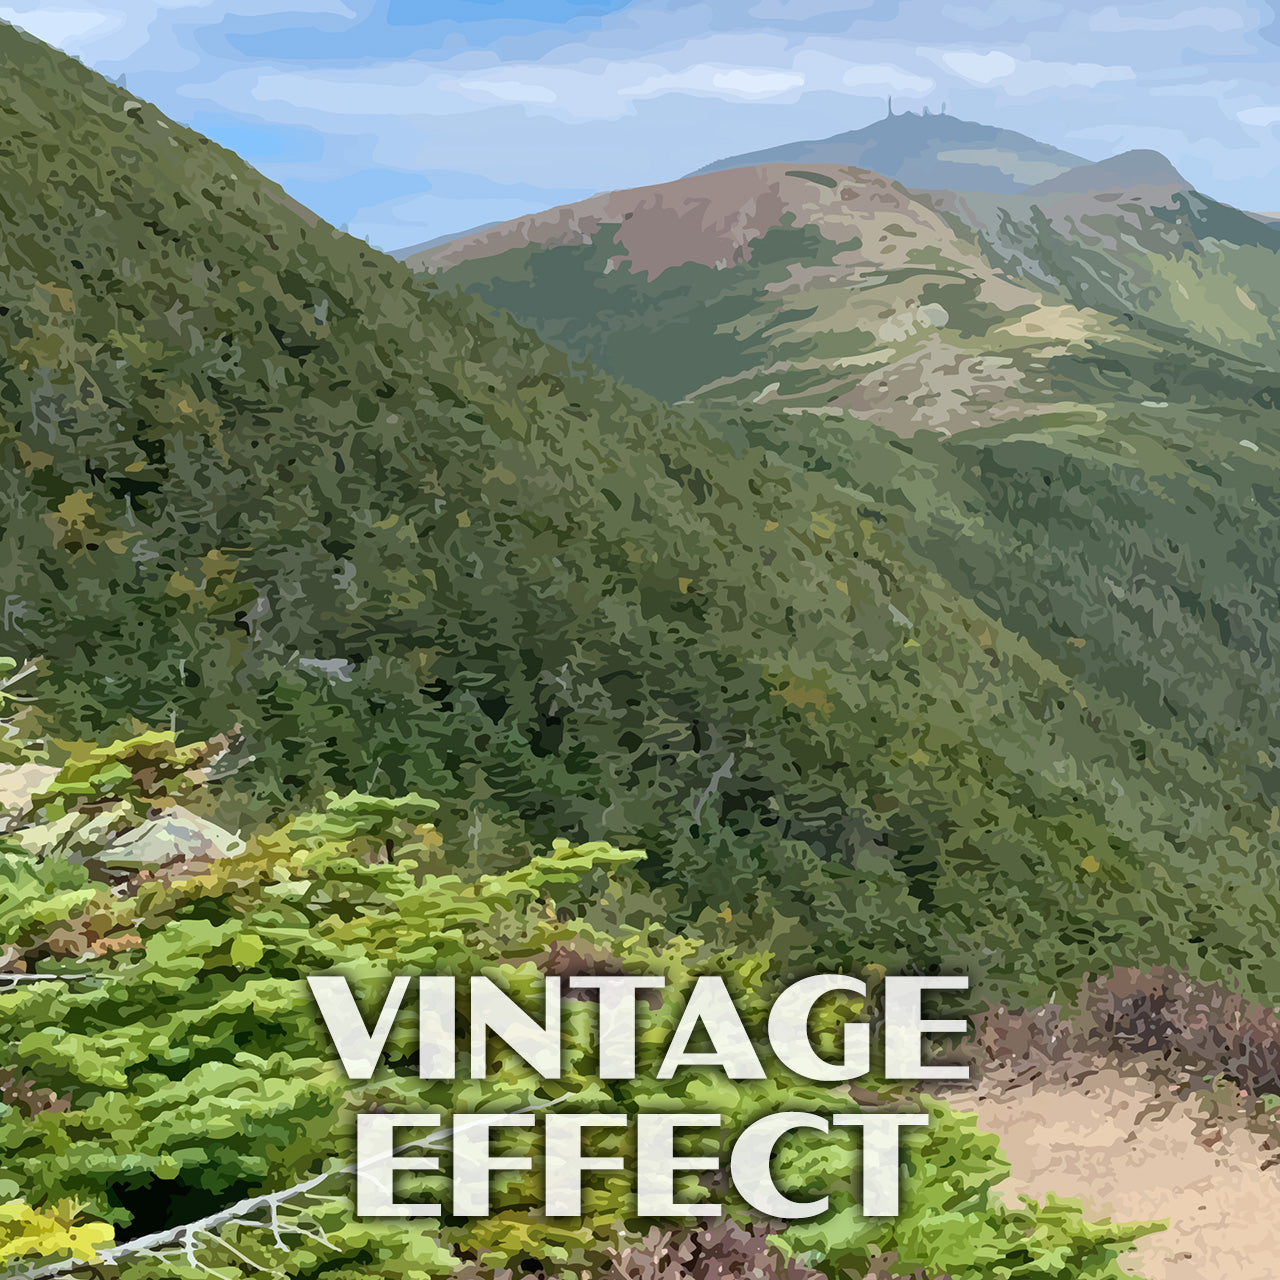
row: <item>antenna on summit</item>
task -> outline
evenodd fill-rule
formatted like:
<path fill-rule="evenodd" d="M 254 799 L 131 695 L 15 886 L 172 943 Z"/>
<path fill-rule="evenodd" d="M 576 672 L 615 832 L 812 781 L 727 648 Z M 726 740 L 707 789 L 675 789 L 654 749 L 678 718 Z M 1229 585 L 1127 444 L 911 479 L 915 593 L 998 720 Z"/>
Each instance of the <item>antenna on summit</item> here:
<path fill-rule="evenodd" d="M 889 118 L 893 116 L 892 99 L 892 95 L 888 95 L 888 99 L 887 114 L 886 118 Z"/>

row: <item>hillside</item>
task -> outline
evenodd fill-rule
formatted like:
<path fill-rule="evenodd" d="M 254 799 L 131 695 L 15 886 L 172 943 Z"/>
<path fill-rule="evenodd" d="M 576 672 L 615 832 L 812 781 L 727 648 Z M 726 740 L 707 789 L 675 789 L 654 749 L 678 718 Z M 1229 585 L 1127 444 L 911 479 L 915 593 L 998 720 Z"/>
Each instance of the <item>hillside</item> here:
<path fill-rule="evenodd" d="M 929 205 L 875 174 L 850 168 L 790 169 L 778 165 L 743 169 L 600 197 L 500 226 L 408 259 L 530 322 L 548 340 L 663 398 L 732 405 L 822 406 L 899 428 L 972 426 L 1062 404 L 1026 370 L 1052 336 L 1079 345 L 1113 331 L 1109 319 L 1045 306 L 1039 294 L 1004 280 Z"/>
<path fill-rule="evenodd" d="M 1143 716 L 1158 738 L 1182 737 L 1218 765 L 1231 756 L 1252 776 L 1244 787 L 1269 807 L 1275 733 L 1262 709 L 1272 697 L 1278 600 L 1264 572 L 1270 538 L 1258 517 L 1277 503 L 1275 291 L 1280 241 L 1252 218 L 1174 184 L 1105 190 L 1117 178 L 1171 178 L 1159 160 L 1141 154 L 1076 176 L 1077 191 L 990 196 L 908 191 L 876 175 L 848 169 L 742 169 L 609 196 L 515 222 L 436 250 L 423 262 L 437 278 L 507 308 L 552 341 L 664 397 L 684 399 L 731 441 L 768 429 L 779 455 L 857 492 L 905 541 L 905 553 L 1068 673 L 1081 697 L 1090 689 Z M 1248 858 L 1260 857 L 1248 894 L 1270 884 L 1272 817 L 1235 829 Z M 1152 759 L 1144 729 L 1120 755 L 1145 773 Z M 1127 898 L 1127 926 L 1163 912 Z M 889 448 L 868 421 L 911 439 Z M 1128 784 L 1121 781 L 1110 814 L 1127 807 Z M 1122 818 L 1126 841 L 1149 819 Z M 1244 945 L 1234 952 L 1248 966 L 1257 960 Z M 1046 764 L 1065 750 L 1056 734 Z M 1153 846 L 1147 867 L 1168 865 Z M 973 905 L 972 881 L 957 896 Z"/>
<path fill-rule="evenodd" d="M 927 198 L 933 207 L 954 213 L 960 226 L 975 236 L 985 257 L 1002 273 L 1078 307 L 1093 308 L 1134 321 L 1165 343 L 1180 339 L 1272 369 L 1277 366 L 1276 328 L 1280 320 L 1280 229 L 1174 182 L 1153 186 L 1140 183 L 1087 192 L 1060 187 L 1002 197 L 935 192 Z"/>
<path fill-rule="evenodd" d="M 1252 884 L 1272 857 L 1268 703 L 1275 676 L 1261 661 L 1277 606 L 1246 577 L 1266 535 L 1249 528 L 1272 454 L 1266 421 L 1247 421 L 1180 454 L 1187 426 L 1165 414 L 1154 443 L 1137 420 L 1065 432 L 1071 414 L 1042 415 L 957 453 L 902 452 L 872 430 L 730 411 L 705 426 L 573 364 L 506 319 L 418 281 L 391 260 L 296 213 L 237 160 L 8 30 L 9 60 L 27 51 L 5 114 L 8 315 L 0 317 L 6 413 L 5 645 L 48 672 L 37 713 L 58 737 L 99 735 L 123 725 L 171 725 L 202 738 L 241 723 L 251 761 L 231 789 L 264 808 L 335 786 L 434 792 L 480 862 L 515 842 L 606 836 L 648 850 L 650 877 L 680 880 L 680 917 L 742 909 L 769 882 L 779 919 L 829 905 L 779 946 L 822 949 L 854 931 L 879 960 L 921 947 L 1030 988 L 1094 961 L 1100 935 L 1178 956 L 1212 936 L 1235 955 L 1245 920 L 1169 931 L 1163 909 L 1113 920 L 1116 899 L 1174 891 L 1145 882 L 1152 858 L 1172 867 L 1180 901 L 1229 849 Z M 887 276 L 936 270 L 926 239 L 945 225 L 891 183 L 865 178 L 856 191 Z M 1021 946 L 994 948 L 1007 919 L 983 908 L 983 883 L 1026 897 Z M 1222 395 L 1231 366 L 1196 371 L 1147 343 L 1159 375 Z M 1183 492 L 1201 491 L 1205 451 L 1223 457 L 1192 551 Z M 947 278 L 963 292 L 1008 289 L 971 256 Z M 1160 490 L 1134 491 L 1132 468 L 1167 447 Z M 1155 542 L 1132 596 L 1113 585 L 1137 573 L 1130 526 Z M 1146 631 L 1150 610 L 1186 613 L 1178 639 Z M 1073 510 L 1087 475 L 1094 520 L 1082 527 Z M 68 142 L 52 151 L 36 141 L 52 119 Z M 802 177 L 799 183 L 844 201 L 843 187 Z M 1006 293 L 978 312 L 1003 323 Z M 1020 953 L 1046 947 L 1041 977 Z M 1250 486 L 1226 468 L 1247 456 Z"/>
<path fill-rule="evenodd" d="M 1087 162 L 1083 158 L 1013 131 L 959 119 L 944 112 L 934 115 L 926 111 L 892 113 L 866 127 L 819 140 L 798 141 L 722 159 L 695 171 L 694 177 L 737 168 L 776 164 L 797 165 L 833 165 L 869 169 L 909 187 L 1007 193 L 1020 191 Z"/>
<path fill-rule="evenodd" d="M 869 420 L 905 435 L 925 427 L 950 433 L 1044 414 L 1090 426 L 1104 413 L 1160 401 L 1248 400 L 1270 380 L 1275 350 L 1267 345 L 1280 285 L 1280 233 L 1184 189 L 1137 187 L 1117 197 L 1110 191 L 1001 196 L 910 191 L 872 172 L 833 166 L 799 169 L 766 165 L 602 196 L 491 228 L 408 259 L 411 265 L 509 311 L 549 341 L 660 397 L 721 408 L 745 404 Z M 1154 176 L 1153 161 L 1088 168 L 1083 185 L 1123 173 Z"/>

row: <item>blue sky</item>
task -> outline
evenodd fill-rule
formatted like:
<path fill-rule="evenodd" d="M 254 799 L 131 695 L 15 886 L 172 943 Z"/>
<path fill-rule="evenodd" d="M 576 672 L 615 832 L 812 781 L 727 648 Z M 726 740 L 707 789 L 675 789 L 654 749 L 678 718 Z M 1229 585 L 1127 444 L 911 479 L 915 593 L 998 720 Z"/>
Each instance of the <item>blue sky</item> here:
<path fill-rule="evenodd" d="M 1246 208 L 1280 211 L 1280 20 L 1268 4 L 1070 0 L 528 0 L 150 0 L 0 0 L 0 16 L 70 52 L 232 149 L 330 220 L 388 250 L 616 188 L 666 181 L 725 155 L 860 127 L 881 115 L 890 92 L 898 109 L 947 106 L 952 114 L 1011 127 L 1095 160 L 1133 146 L 1160 149 L 1199 189 Z"/>

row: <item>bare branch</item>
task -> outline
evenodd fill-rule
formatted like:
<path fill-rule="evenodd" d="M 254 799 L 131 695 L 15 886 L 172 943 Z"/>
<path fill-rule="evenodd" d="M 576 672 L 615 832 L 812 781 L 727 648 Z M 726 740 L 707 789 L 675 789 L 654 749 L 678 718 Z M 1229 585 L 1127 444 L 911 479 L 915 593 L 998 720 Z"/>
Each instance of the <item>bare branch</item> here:
<path fill-rule="evenodd" d="M 239 1257 L 244 1257 L 217 1234 L 220 1229 L 233 1224 L 248 1228 L 270 1231 L 278 1249 L 288 1251 L 284 1235 L 303 1236 L 331 1248 L 335 1247 L 325 1237 L 294 1223 L 282 1222 L 278 1213 L 281 1205 L 310 1195 L 314 1189 L 332 1178 L 358 1173 L 370 1160 L 352 1162 L 321 1173 L 292 1187 L 247 1198 L 196 1221 L 155 1232 L 101 1251 L 92 1262 L 69 1259 L 10 1274 L 13 1280 L 45 1280 L 97 1267 L 116 1265 L 127 1258 L 145 1256 L 156 1258 L 179 1254 L 195 1267 L 223 1280 L 228 1278 L 196 1257 L 196 1237 L 206 1236 Z M 403 1144 L 395 1149 L 396 1154 L 415 1148 L 440 1146 L 467 1125 L 456 1128 L 436 1130 L 428 1137 Z M 548 1099 L 520 1109 L 518 1113 L 526 1113 L 557 1105 Z M 266 1220 L 256 1217 L 266 1210 Z M 345 1197 L 312 1197 L 338 1200 Z"/>
<path fill-rule="evenodd" d="M 23 982 L 46 981 L 71 981 L 93 976 L 87 973 L 65 974 L 36 974 L 14 973 L 0 973 L 0 991 L 14 987 Z"/>
<path fill-rule="evenodd" d="M 731 770 L 735 759 L 735 754 L 730 752 L 723 763 L 714 772 L 706 788 L 696 801 L 693 810 L 693 820 L 695 824 L 699 823 L 704 806 L 713 798 L 721 782 L 732 778 Z"/>
<path fill-rule="evenodd" d="M 39 659 L 34 659 L 26 661 L 21 668 L 0 679 L 0 691 L 4 691 L 26 677 L 37 671 Z"/>

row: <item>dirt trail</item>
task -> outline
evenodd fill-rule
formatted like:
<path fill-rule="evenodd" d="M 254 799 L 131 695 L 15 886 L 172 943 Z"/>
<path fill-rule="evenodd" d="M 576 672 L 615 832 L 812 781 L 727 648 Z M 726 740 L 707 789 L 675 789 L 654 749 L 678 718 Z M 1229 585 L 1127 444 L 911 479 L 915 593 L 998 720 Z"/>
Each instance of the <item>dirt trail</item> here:
<path fill-rule="evenodd" d="M 1000 1094 L 966 1093 L 947 1098 L 958 1109 L 975 1113 L 982 1128 L 998 1135 L 1012 1166 L 1012 1178 L 1002 1186 L 1008 1196 L 1054 1193 L 1079 1199 L 1092 1217 L 1120 1221 L 1168 1219 L 1169 1229 L 1141 1240 L 1123 1262 L 1131 1274 L 1155 1280 L 1275 1280 L 1280 1276 L 1280 1168 L 1264 1171 L 1263 1137 L 1240 1127 L 1219 1136 L 1205 1128 L 1195 1104 L 1177 1099 L 1144 1080 L 1105 1069 L 1076 1083 L 1045 1083 Z"/>

